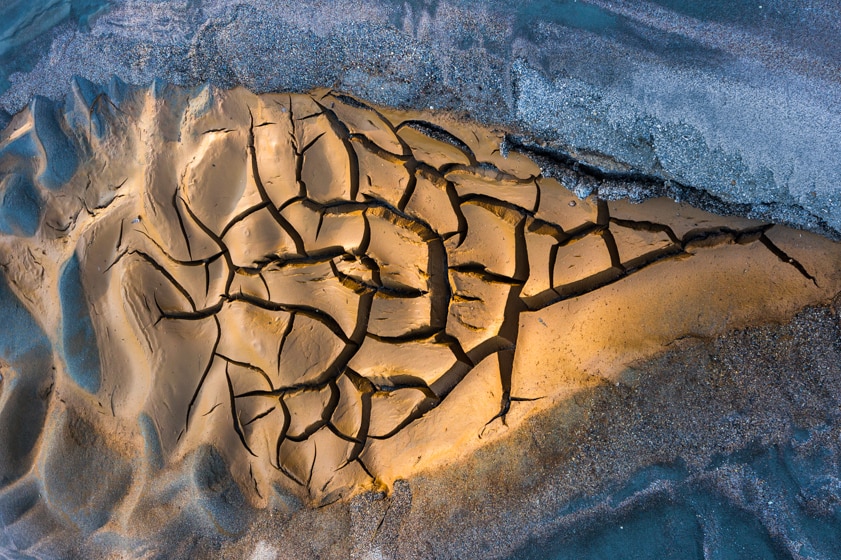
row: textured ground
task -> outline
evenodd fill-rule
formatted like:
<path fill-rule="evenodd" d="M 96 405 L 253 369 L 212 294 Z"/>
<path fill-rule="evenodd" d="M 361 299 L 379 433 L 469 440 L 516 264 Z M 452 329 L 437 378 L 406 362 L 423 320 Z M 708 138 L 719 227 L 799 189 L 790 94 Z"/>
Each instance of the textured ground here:
<path fill-rule="evenodd" d="M 12 3 L 36 13 L 47 3 L 55 9 L 37 25 L 17 26 L 0 48 L 21 43 L 3 65 L 11 82 L 0 103 L 5 110 L 14 114 L 35 95 L 63 97 L 74 74 L 105 84 L 113 73 L 130 83 L 146 85 L 156 78 L 185 86 L 207 82 L 226 87 L 242 84 L 254 91 L 305 91 L 315 87 L 335 87 L 380 103 L 418 109 L 432 107 L 464 111 L 483 122 L 498 122 L 521 129 L 529 138 L 606 169 L 639 171 L 669 181 L 667 189 L 682 195 L 682 187 L 705 190 L 745 213 L 801 224 L 813 229 L 841 227 L 838 157 L 841 152 L 839 18 L 838 3 L 826 0 L 793 3 L 782 0 L 697 3 L 678 0 L 638 1 L 481 2 L 448 1 L 234 2 L 218 0 L 122 0 L 97 13 L 103 2 L 56 0 L 45 3 Z M 45 25 L 66 12 L 71 17 L 52 29 Z"/>
<path fill-rule="evenodd" d="M 730 440 L 710 429 L 722 409 L 704 421 L 703 448 L 677 449 L 659 437 L 628 458 L 624 440 L 592 444 L 592 466 L 568 476 L 596 475 L 588 486 L 559 484 L 552 468 L 569 468 L 565 450 L 596 437 L 568 420 L 589 421 L 601 412 L 635 409 L 605 389 L 625 386 L 651 390 L 634 365 L 688 339 L 706 340 L 746 325 L 786 321 L 806 305 L 827 304 L 841 289 L 841 245 L 820 236 L 741 217 L 722 217 L 662 198 L 637 203 L 577 198 L 570 186 L 598 180 L 557 158 L 544 170 L 508 143 L 507 134 L 441 114 L 380 108 L 326 89 L 303 96 L 164 86 L 137 89 L 115 80 L 103 88 L 79 79 L 66 105 L 41 99 L 15 117 L 0 137 L 3 306 L 16 316 L 17 330 L 4 333 L 0 395 L 3 546 L 11 553 L 51 556 L 99 554 L 112 547 L 134 557 L 196 553 L 216 547 L 249 547 L 279 515 L 287 531 L 315 519 L 333 534 L 355 515 L 357 525 L 323 553 L 343 558 L 375 521 L 372 544 L 388 518 L 394 556 L 456 555 L 455 542 L 475 554 L 509 554 L 565 523 L 553 508 L 575 506 L 573 488 L 595 500 L 608 479 L 613 486 L 654 467 L 654 486 L 682 472 L 687 488 Z M 460 521 L 465 538 L 443 538 L 466 503 L 504 500 L 507 479 L 513 500 L 542 500 L 535 528 L 522 508 L 508 504 L 517 533 L 491 547 L 480 510 Z M 676 388 L 659 394 L 681 409 L 691 397 Z M 674 381 L 690 386 L 712 369 L 701 361 L 702 374 L 679 373 Z M 310 528 L 290 552 L 320 545 Z M 619 415 L 614 428 L 631 435 L 638 425 Z M 545 449 L 539 438 L 547 431 L 557 434 Z M 685 503 L 665 515 L 686 516 Z M 732 435 L 744 445 L 746 429 Z M 689 343 L 681 359 L 699 349 Z M 452 477 L 466 467 L 467 481 Z"/>
<path fill-rule="evenodd" d="M 841 501 L 838 397 L 841 383 L 838 313 L 826 307 L 806 310 L 787 325 L 745 329 L 711 340 L 685 340 L 656 360 L 631 368 L 621 382 L 597 386 L 559 408 L 534 418 L 511 438 L 482 449 L 472 458 L 434 476 L 420 477 L 397 486 L 392 497 L 361 496 L 348 507 L 331 508 L 315 534 L 301 530 L 316 519 L 304 511 L 261 526 L 249 540 L 226 550 L 246 558 L 305 558 L 317 555 L 340 557 L 349 547 L 354 558 L 462 558 L 466 557 L 671 559 L 702 558 L 834 558 L 839 544 L 837 528 Z M 449 500 L 455 488 L 462 500 Z"/>
<path fill-rule="evenodd" d="M 406 109 L 451 109 L 507 130 L 496 156 L 520 153 L 578 195 L 642 198 L 663 195 L 730 216 L 709 227 L 709 216 L 665 201 L 651 201 L 641 218 L 628 203 L 592 204 L 595 220 L 570 236 L 558 222 L 548 249 L 545 285 L 530 304 L 563 303 L 563 245 L 592 246 L 584 253 L 605 266 L 580 287 L 598 296 L 549 315 L 523 314 L 530 329 L 554 329 L 549 350 L 580 362 L 578 351 L 596 358 L 583 366 L 575 397 L 512 402 L 506 430 L 498 417 L 472 456 L 394 484 L 390 496 L 373 492 L 312 511 L 313 495 L 297 483 L 314 472 L 305 468 L 269 491 L 228 469 L 233 458 L 198 445 L 172 470 L 154 418 L 130 407 L 129 423 L 111 420 L 124 402 L 100 392 L 103 377 L 87 375 L 98 356 L 79 343 L 102 331 L 89 311 L 85 260 L 71 259 L 78 237 L 41 254 L 34 245 L 5 256 L 0 305 L 12 328 L 0 333 L 0 444 L 0 557 L 169 557 L 298 558 L 484 557 L 541 558 L 834 558 L 839 547 L 839 333 L 837 312 L 829 306 L 809 307 L 787 322 L 802 304 L 828 302 L 836 266 L 820 255 L 827 243 L 808 236 L 805 252 L 798 234 L 769 223 L 795 224 L 837 239 L 839 219 L 839 11 L 834 2 L 684 2 L 679 0 L 558 2 L 280 2 L 48 0 L 7 2 L 0 10 L 0 126 L 25 106 L 40 119 L 38 130 L 7 137 L 2 166 L 25 164 L 23 172 L 3 175 L 0 227 L 6 239 L 41 235 L 45 224 L 81 232 L 119 189 L 121 178 L 97 177 L 108 189 L 87 194 L 84 181 L 61 194 L 74 166 L 91 155 L 73 151 L 50 123 L 62 122 L 55 106 L 32 96 L 45 95 L 78 108 L 77 120 L 59 127 L 97 135 L 114 106 L 74 89 L 74 73 L 107 84 L 113 75 L 142 86 L 151 83 L 245 85 L 256 92 L 332 87 Z M 632 354 L 606 351 L 649 331 L 673 333 L 676 324 L 685 330 L 664 355 L 625 366 Z M 630 264 L 623 259 L 618 231 L 645 235 L 651 254 Z M 505 408 L 504 375 L 494 367 L 486 417 Z M 658 274 L 670 249 L 689 289 L 663 297 L 677 277 Z M 250 456 L 238 432 L 233 415 L 225 448 Z M 688 212 L 705 227 L 677 232 L 675 217 Z M 23 293 L 53 275 L 49 296 Z M 616 299 L 617 286 L 641 285 L 632 298 Z M 719 280 L 690 271 L 703 258 Z M 702 315 L 673 313 L 676 298 Z M 782 324 L 725 330 L 754 323 L 762 316 Z M 517 203 L 527 222 L 540 207 Z M 149 389 L 129 382 L 116 395 Z M 421 135 L 454 144 L 421 125 Z M 329 430 L 321 416 L 302 423 Z M 546 384 L 536 386 L 528 396 L 546 396 Z M 532 338 L 518 325 L 521 347 Z M 278 385 L 278 397 L 296 397 Z M 54 213 L 41 214 L 48 198 Z"/>

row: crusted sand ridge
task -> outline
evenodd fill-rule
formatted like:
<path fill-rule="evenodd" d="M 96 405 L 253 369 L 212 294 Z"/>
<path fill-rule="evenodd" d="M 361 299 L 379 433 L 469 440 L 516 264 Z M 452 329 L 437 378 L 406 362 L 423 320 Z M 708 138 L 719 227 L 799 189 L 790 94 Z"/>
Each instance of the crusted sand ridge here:
<path fill-rule="evenodd" d="M 528 415 L 571 397 L 576 391 L 618 378 L 626 365 L 657 353 L 679 337 L 712 335 L 750 323 L 785 320 L 803 306 L 829 300 L 841 287 L 839 245 L 819 237 L 763 222 L 713 215 L 662 198 L 639 204 L 580 198 L 522 154 L 499 149 L 504 134 L 438 114 L 410 113 L 375 107 L 331 91 L 256 96 L 244 90 L 136 89 L 117 83 L 102 91 L 80 81 L 64 114 L 37 101 L 15 118 L 0 138 L 3 190 L 1 254 L 9 288 L 38 323 L 54 348 L 56 396 L 37 422 L 67 406 L 113 418 L 140 462 L 173 466 L 201 446 L 212 444 L 253 503 L 266 504 L 275 484 L 320 504 L 442 465 L 503 434 Z"/>

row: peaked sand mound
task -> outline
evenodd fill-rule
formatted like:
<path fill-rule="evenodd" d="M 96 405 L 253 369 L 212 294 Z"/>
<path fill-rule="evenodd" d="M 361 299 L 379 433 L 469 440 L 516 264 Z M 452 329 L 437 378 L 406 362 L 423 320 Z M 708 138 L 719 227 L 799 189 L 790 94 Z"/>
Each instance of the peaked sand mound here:
<path fill-rule="evenodd" d="M 578 391 L 618 378 L 629 363 L 654 355 L 682 336 L 708 337 L 752 323 L 784 321 L 804 306 L 828 301 L 841 287 L 841 246 L 818 236 L 763 222 L 717 216 L 663 198 L 636 204 L 580 198 L 522 154 L 501 149 L 505 134 L 440 114 L 412 113 L 376 107 L 331 91 L 256 96 L 244 90 L 136 88 L 115 81 L 104 91 L 80 80 L 62 111 L 38 98 L 0 134 L 2 306 L 16 326 L 2 336 L 0 481 L 5 486 L 39 480 L 52 505 L 87 531 L 109 522 L 124 524 L 165 479 L 197 463 L 199 481 L 229 471 L 245 503 L 266 507 L 279 492 L 323 504 L 449 463 L 513 428 L 525 417 L 570 398 Z M 68 489 L 63 465 L 85 465 L 109 484 L 82 481 Z M 86 437 L 100 449 L 90 467 Z M 116 461 L 123 470 L 96 466 Z"/>

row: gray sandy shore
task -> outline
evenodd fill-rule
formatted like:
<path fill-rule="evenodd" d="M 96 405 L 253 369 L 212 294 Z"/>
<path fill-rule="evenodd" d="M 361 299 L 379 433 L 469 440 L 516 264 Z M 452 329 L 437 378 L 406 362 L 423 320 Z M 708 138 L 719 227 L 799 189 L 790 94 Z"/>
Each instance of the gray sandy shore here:
<path fill-rule="evenodd" d="M 386 105 L 455 110 L 484 122 L 502 124 L 520 131 L 527 144 L 538 144 L 606 171 L 651 175 L 660 190 L 676 196 L 701 190 L 733 212 L 765 217 L 826 233 L 840 229 L 841 139 L 841 55 L 838 5 L 833 2 L 715 2 L 703 8 L 675 0 L 655 2 L 594 1 L 528 2 L 514 6 L 506 2 L 415 1 L 263 2 L 123 0 L 96 11 L 100 2 L 53 28 L 17 49 L 4 74 L 11 73 L 0 107 L 13 114 L 37 94 L 59 99 L 68 91 L 74 74 L 105 84 L 113 74 L 130 83 L 146 85 L 155 79 L 186 86 L 208 82 L 225 87 L 242 85 L 254 91 L 304 91 L 316 87 L 334 87 Z M 605 195 L 645 197 L 649 193 L 616 188 Z"/>

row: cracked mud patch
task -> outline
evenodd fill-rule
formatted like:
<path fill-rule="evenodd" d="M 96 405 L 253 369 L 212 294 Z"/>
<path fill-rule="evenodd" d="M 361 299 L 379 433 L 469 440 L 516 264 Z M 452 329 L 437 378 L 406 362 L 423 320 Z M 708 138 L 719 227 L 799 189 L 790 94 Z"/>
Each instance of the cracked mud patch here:
<path fill-rule="evenodd" d="M 80 83 L 64 109 L 41 107 L 18 114 L 0 137 L 0 168 L 8 177 L 2 207 L 8 225 L 0 242 L 3 271 L 11 289 L 49 337 L 56 351 L 57 388 L 51 405 L 113 420 L 139 471 L 172 475 L 210 444 L 244 495 L 237 503 L 276 507 L 280 495 L 292 494 L 320 506 L 447 464 L 502 436 L 538 411 L 558 406 L 600 383 L 614 381 L 630 363 L 656 355 L 681 337 L 707 338 L 750 324 L 785 321 L 805 306 L 827 302 L 841 287 L 841 247 L 829 240 L 769 223 L 714 215 L 662 198 L 639 203 L 580 198 L 521 153 L 499 150 L 505 134 L 443 115 L 394 111 L 329 91 L 255 96 L 243 90 L 185 90 L 157 85 L 146 91 L 115 83 L 99 93 Z M 26 184 L 43 201 L 36 216 L 9 185 Z M 125 499 L 136 508 L 151 490 L 136 486 Z M 0 383 L 0 407 L 14 399 L 15 385 Z M 0 357 L 17 368 L 14 343 Z M 54 178 L 66 171 L 73 177 L 57 188 Z"/>

